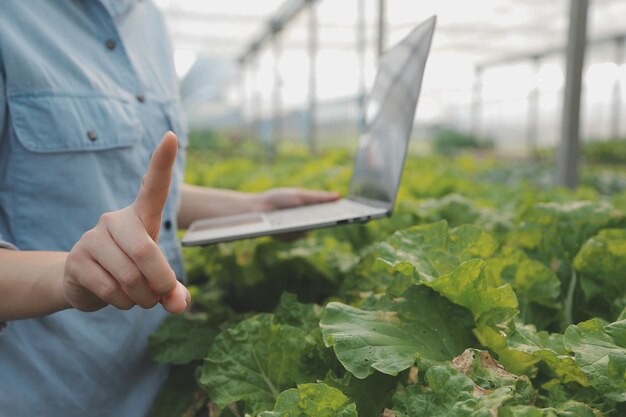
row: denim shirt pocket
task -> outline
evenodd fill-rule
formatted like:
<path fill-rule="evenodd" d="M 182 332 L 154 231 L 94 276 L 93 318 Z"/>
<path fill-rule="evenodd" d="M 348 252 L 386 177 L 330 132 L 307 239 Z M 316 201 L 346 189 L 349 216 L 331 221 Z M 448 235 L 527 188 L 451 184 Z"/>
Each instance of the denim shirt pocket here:
<path fill-rule="evenodd" d="M 119 209 L 132 203 L 145 169 L 143 162 L 149 158 L 148 151 L 137 145 L 142 141 L 143 129 L 134 103 L 121 98 L 48 92 L 8 94 L 9 114 L 13 135 L 10 174 L 14 196 L 15 211 L 13 228 L 18 248 L 30 250 L 69 250 L 85 231 L 94 226 L 102 213 Z"/>
<path fill-rule="evenodd" d="M 104 150 L 130 146 L 141 139 L 142 129 L 133 104 L 123 99 L 99 96 L 65 94 L 42 92 L 16 95 L 9 95 L 9 106 L 12 123 L 17 137 L 23 146 L 31 152 L 46 153 L 88 151 Z"/>

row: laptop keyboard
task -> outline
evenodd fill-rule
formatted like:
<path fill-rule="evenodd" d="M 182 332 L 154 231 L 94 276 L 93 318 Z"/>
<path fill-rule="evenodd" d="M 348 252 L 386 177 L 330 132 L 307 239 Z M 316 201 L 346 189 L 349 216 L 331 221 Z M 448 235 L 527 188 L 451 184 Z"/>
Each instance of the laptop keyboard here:
<path fill-rule="evenodd" d="M 336 202 L 319 204 L 274 211 L 265 213 L 266 218 L 273 227 L 290 227 L 294 226 L 318 223 L 326 221 L 331 221 L 345 219 L 351 219 L 372 214 L 373 208 L 346 200 L 340 200 Z"/>

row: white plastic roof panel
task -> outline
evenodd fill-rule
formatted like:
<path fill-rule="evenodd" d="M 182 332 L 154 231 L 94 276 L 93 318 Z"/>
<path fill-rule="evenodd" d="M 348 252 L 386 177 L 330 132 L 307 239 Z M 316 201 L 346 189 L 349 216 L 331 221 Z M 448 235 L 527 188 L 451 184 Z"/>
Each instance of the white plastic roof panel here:
<path fill-rule="evenodd" d="M 563 50 L 566 43 L 569 0 L 387 0 L 387 45 L 397 42 L 417 23 L 433 14 L 438 14 L 438 25 L 423 87 L 418 122 L 431 125 L 448 124 L 469 129 L 476 67 L 483 67 L 482 92 L 482 132 L 495 137 L 502 136 L 518 142 L 524 141 L 528 91 L 536 85 L 541 93 L 539 135 L 556 141 L 563 80 Z M 164 13 L 172 36 L 178 73 L 182 78 L 195 62 L 195 67 L 183 83 L 183 97 L 192 94 L 195 103 L 207 102 L 206 107 L 234 113 L 240 110 L 242 97 L 249 105 L 242 117 L 271 117 L 274 76 L 272 48 L 269 44 L 257 52 L 257 64 L 247 66 L 245 75 L 239 72 L 237 61 L 267 29 L 272 20 L 284 13 L 285 5 L 296 0 L 154 0 Z M 357 51 L 357 7 L 360 0 L 317 0 L 316 11 L 319 22 L 319 50 L 317 62 L 319 115 L 338 113 L 325 111 L 324 104 L 353 100 L 358 86 L 359 61 Z M 610 93 L 615 77 L 622 79 L 622 90 L 626 89 L 626 66 L 615 66 L 615 37 L 626 34 L 626 0 L 591 0 L 588 19 L 588 39 L 593 45 L 587 50 L 583 131 L 590 137 L 604 134 L 594 129 L 610 116 Z M 306 49 L 308 36 L 306 14 L 302 13 L 283 29 L 281 37 L 282 52 L 279 64 L 284 111 L 306 108 L 308 69 Z M 366 84 L 371 84 L 375 73 L 378 0 L 365 0 L 367 50 L 365 58 Z M 212 119 L 203 114 L 205 120 L 227 120 L 222 113 Z M 542 57 L 536 69 L 532 56 Z"/>

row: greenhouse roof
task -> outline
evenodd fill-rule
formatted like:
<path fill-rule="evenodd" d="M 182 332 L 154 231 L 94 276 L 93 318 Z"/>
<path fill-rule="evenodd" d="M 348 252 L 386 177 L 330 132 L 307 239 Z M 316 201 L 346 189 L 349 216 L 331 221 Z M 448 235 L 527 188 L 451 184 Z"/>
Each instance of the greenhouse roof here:
<path fill-rule="evenodd" d="M 439 24 L 432 55 L 455 53 L 476 64 L 498 62 L 533 55 L 540 55 L 563 48 L 566 36 L 568 0 L 485 0 L 469 2 L 458 0 L 428 0 L 417 2 L 410 0 L 387 0 L 388 37 L 390 42 L 397 40 L 419 21 L 432 14 L 438 14 Z M 184 65 L 185 55 L 205 55 L 215 58 L 236 60 L 254 44 L 289 6 L 302 0 L 267 0 L 261 1 L 231 0 L 227 2 L 196 0 L 155 0 L 166 16 L 177 55 L 178 66 Z M 355 20 L 358 0 L 318 0 L 318 11 L 320 30 L 320 45 L 336 49 L 355 49 Z M 593 0 L 590 6 L 588 39 L 592 40 L 612 38 L 626 33 L 626 26 L 623 18 L 626 14 L 626 2 L 619 0 Z M 306 20 L 297 18 L 288 27 L 289 33 L 284 48 L 305 48 L 307 36 Z M 366 0 L 368 40 L 374 42 L 378 1 Z"/>
<path fill-rule="evenodd" d="M 433 14 L 438 16 L 437 28 L 423 84 L 416 121 L 418 135 L 444 127 L 492 139 L 499 146 L 521 150 L 539 146 L 555 146 L 562 136 L 564 88 L 566 84 L 565 60 L 571 0 L 342 0 L 233 0 L 226 2 L 195 0 L 155 0 L 165 15 L 172 35 L 177 71 L 181 79 L 181 93 L 192 128 L 244 128 L 269 142 L 278 127 L 288 137 L 306 141 L 312 120 L 320 136 L 356 138 L 362 111 L 360 97 L 366 96 L 375 77 L 380 37 L 380 5 L 384 4 L 384 45 L 388 47 L 397 42 L 417 24 Z M 626 133 L 623 112 L 626 107 L 626 0 L 589 0 L 587 19 L 587 45 L 582 76 L 581 133 L 583 139 L 617 137 Z M 315 32 L 317 41 L 312 46 L 310 34 Z M 312 1 L 315 20 L 307 8 Z"/>

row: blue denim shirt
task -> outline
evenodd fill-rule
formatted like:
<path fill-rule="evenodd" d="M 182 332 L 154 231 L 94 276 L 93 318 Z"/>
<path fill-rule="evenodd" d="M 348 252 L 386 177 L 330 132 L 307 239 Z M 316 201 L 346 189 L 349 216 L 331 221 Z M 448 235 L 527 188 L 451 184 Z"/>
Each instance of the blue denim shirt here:
<path fill-rule="evenodd" d="M 176 237 L 176 217 L 184 160 L 185 129 L 170 46 L 162 17 L 150 0 L 2 0 L 0 4 L 0 243 L 21 250 L 69 251 L 85 231 L 94 227 L 102 213 L 123 208 L 134 200 L 153 150 L 167 130 L 174 130 L 182 141 L 168 202 L 163 213 L 164 226 L 160 236 L 160 247 L 181 279 L 183 272 L 180 252 Z M 166 314 L 159 305 L 149 311 L 137 307 L 125 312 L 108 307 L 92 314 L 68 310 L 37 319 L 12 321 L 0 336 L 0 417 L 144 416 L 148 414 L 153 399 L 166 376 L 167 370 L 151 361 L 146 340 Z"/>

